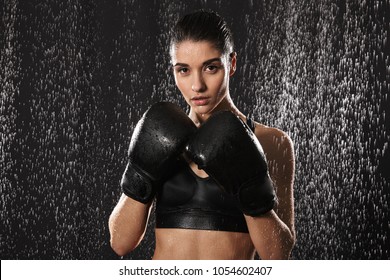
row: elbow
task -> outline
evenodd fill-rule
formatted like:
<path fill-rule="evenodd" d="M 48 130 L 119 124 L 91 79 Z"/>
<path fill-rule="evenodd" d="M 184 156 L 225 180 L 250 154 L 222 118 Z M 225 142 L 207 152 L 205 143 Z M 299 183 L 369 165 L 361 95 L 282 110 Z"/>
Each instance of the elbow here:
<path fill-rule="evenodd" d="M 111 238 L 110 243 L 111 247 L 114 252 L 119 256 L 121 257 L 126 255 L 126 254 L 130 252 L 122 245 L 118 244 L 114 241 Z"/>
<path fill-rule="evenodd" d="M 131 252 L 138 247 L 142 240 L 144 235 L 144 233 L 136 231 L 131 231 L 119 232 L 115 230 L 111 227 L 110 230 L 110 245 L 113 251 L 119 256 L 123 256 Z"/>
<path fill-rule="evenodd" d="M 279 260 L 286 260 L 290 259 L 292 251 L 296 241 L 294 232 L 289 233 L 289 234 L 284 235 L 283 239 L 281 241 L 280 245 L 277 250 L 272 250 L 266 255 L 266 259 Z"/>
<path fill-rule="evenodd" d="M 291 256 L 291 253 L 295 244 L 295 240 L 294 236 L 292 236 L 286 238 L 283 243 L 284 243 L 280 249 L 270 253 L 269 259 L 280 260 L 289 260 Z"/>
<path fill-rule="evenodd" d="M 291 232 L 290 238 L 290 242 L 291 250 L 292 250 L 296 243 L 296 234 L 294 228 Z"/>
<path fill-rule="evenodd" d="M 115 231 L 111 226 L 110 231 L 110 245 L 112 249 L 117 255 L 122 257 L 136 249 L 142 239 L 142 235 L 138 235 L 133 233 L 134 232 L 124 232 L 126 233 Z"/>
<path fill-rule="evenodd" d="M 132 251 L 138 246 L 139 242 L 132 242 L 124 243 L 119 240 L 115 239 L 116 238 L 111 238 L 110 241 L 110 245 L 113 251 L 119 256 L 124 256 Z"/>
<path fill-rule="evenodd" d="M 293 249 L 295 245 L 296 241 L 296 237 L 295 232 L 291 232 L 291 233 L 285 240 L 285 255 L 283 259 L 290 259 L 290 256 Z"/>

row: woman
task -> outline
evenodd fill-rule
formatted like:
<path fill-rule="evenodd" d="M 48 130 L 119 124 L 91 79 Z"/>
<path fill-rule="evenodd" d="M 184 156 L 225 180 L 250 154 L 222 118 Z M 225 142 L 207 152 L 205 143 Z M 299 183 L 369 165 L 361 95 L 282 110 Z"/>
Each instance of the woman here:
<path fill-rule="evenodd" d="M 200 162 L 196 160 L 197 156 L 192 154 L 196 148 L 187 146 L 186 163 L 176 168 L 174 173 L 160 185 L 156 191 L 156 246 L 153 259 L 253 259 L 257 251 L 261 259 L 288 259 L 295 242 L 293 192 L 294 169 L 295 165 L 293 146 L 289 137 L 283 132 L 275 128 L 268 127 L 253 121 L 240 112 L 231 99 L 229 91 L 229 80 L 236 70 L 237 55 L 233 50 L 233 42 L 231 33 L 225 22 L 215 13 L 201 10 L 183 17 L 176 25 L 170 47 L 170 53 L 176 85 L 190 107 L 189 117 L 200 132 L 220 111 L 229 111 L 235 115 L 253 131 L 249 133 L 256 137 L 264 152 L 268 166 L 269 176 L 272 180 L 278 203 L 262 212 L 245 211 L 241 201 L 237 202 L 232 196 L 219 188 L 221 180 L 215 178 L 212 168 L 199 168 Z M 124 255 L 135 249 L 144 236 L 152 204 L 150 200 L 135 199 L 123 194 L 110 217 L 109 224 L 111 236 L 111 246 L 117 254 Z M 217 139 L 213 145 L 226 140 L 218 138 L 220 134 L 228 133 L 232 130 L 227 128 L 218 132 L 212 139 Z M 215 131 L 216 124 L 212 124 L 207 133 Z M 179 203 L 175 202 L 183 196 L 187 197 Z M 193 139 L 190 132 L 188 138 Z"/>

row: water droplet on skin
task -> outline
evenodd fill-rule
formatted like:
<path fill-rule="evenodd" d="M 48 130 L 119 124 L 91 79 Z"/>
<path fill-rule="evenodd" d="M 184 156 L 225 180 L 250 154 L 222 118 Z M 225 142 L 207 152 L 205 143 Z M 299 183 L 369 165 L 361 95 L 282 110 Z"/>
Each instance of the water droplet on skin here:
<path fill-rule="evenodd" d="M 2 208 L 0 216 L 3 223 L 0 251 L 2 257 L 13 259 L 95 259 L 115 257 L 109 248 L 107 220 L 121 193 L 119 183 L 127 161 L 127 152 L 131 134 L 137 122 L 148 107 L 156 101 L 171 101 L 188 110 L 183 97 L 178 93 L 170 67 L 168 50 L 169 32 L 179 13 L 199 4 L 184 4 L 180 1 L 163 0 L 151 9 L 145 9 L 144 1 L 111 1 L 107 10 L 99 6 L 68 5 L 60 2 L 42 1 L 36 8 L 39 14 L 27 12 L 32 8 L 20 0 L 16 6 L 10 0 L 3 10 L 4 43 L 1 47 L 0 113 L 2 129 L 0 133 L 0 196 Z M 261 1 L 251 1 L 250 5 L 241 4 L 241 13 L 232 13 L 226 18 L 235 35 L 238 58 L 237 70 L 230 82 L 231 97 L 243 114 L 251 114 L 258 122 L 285 130 L 293 140 L 296 157 L 295 192 L 295 223 L 298 239 L 291 256 L 296 259 L 389 259 L 389 187 L 388 162 L 390 141 L 386 124 L 389 104 L 390 76 L 388 44 L 389 20 L 383 14 L 389 1 L 361 1 L 355 5 L 349 3 L 329 5 L 322 3 L 302 5 L 295 1 L 263 5 Z M 146 234 L 140 245 L 128 258 L 151 258 L 155 245 L 153 207 Z M 221 11 L 235 10 L 222 0 L 212 4 L 202 0 L 203 5 Z M 145 29 L 145 18 L 151 19 Z M 276 169 L 283 170 L 284 165 L 279 164 Z"/>

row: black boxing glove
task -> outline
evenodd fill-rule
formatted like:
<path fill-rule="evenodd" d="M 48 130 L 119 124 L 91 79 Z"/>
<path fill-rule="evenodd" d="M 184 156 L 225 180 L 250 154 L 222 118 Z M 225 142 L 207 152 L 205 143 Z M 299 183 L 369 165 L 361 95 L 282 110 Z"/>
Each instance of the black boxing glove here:
<path fill-rule="evenodd" d="M 124 194 L 142 203 L 148 203 L 153 199 L 157 188 L 176 165 L 180 156 L 183 152 L 186 145 L 191 135 L 196 131 L 196 127 L 192 121 L 177 105 L 167 102 L 160 102 L 151 106 L 144 114 L 136 126 L 132 136 L 128 152 L 128 163 L 125 171 L 122 177 L 121 184 L 122 190 Z"/>
<path fill-rule="evenodd" d="M 205 171 L 228 193 L 236 197 L 239 205 L 244 214 L 252 216 L 258 216 L 268 212 L 273 208 L 277 200 L 272 182 L 269 176 L 267 162 L 262 147 L 257 138 L 247 125 L 238 117 L 229 111 L 221 111 L 213 114 L 198 130 L 186 147 L 186 152 L 189 158 L 195 162 L 199 168 Z"/>

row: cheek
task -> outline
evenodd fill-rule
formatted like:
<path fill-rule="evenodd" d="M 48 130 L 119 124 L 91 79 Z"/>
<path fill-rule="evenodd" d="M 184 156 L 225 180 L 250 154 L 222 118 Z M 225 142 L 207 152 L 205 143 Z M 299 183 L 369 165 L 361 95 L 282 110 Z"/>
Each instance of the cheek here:
<path fill-rule="evenodd" d="M 179 90 L 184 96 L 185 98 L 188 94 L 187 95 L 188 90 L 188 86 L 186 81 L 185 80 L 185 79 L 179 77 L 175 77 L 175 81 L 176 85 Z"/>
<path fill-rule="evenodd" d="M 212 77 L 214 78 L 210 79 L 208 83 L 209 87 L 213 89 L 213 91 L 219 91 L 225 87 L 225 83 L 226 79 L 225 80 L 225 75 L 221 75 L 217 77 Z"/>

